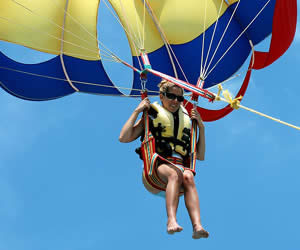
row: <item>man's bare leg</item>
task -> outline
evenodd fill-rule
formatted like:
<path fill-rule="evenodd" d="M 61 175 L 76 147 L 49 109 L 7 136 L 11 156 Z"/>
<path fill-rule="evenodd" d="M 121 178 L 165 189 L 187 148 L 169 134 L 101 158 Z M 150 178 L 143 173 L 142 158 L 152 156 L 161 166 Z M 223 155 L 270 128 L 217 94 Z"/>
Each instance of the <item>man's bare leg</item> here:
<path fill-rule="evenodd" d="M 182 231 L 184 229 L 177 223 L 176 214 L 177 210 L 179 201 L 179 196 L 180 188 L 182 184 L 182 173 L 181 171 L 166 164 L 163 164 L 159 166 L 157 171 L 159 176 L 165 181 L 167 182 L 166 191 L 166 207 L 168 220 L 167 223 L 167 231 L 169 234 L 173 234 L 173 233 Z"/>
<path fill-rule="evenodd" d="M 185 204 L 187 209 L 193 226 L 193 238 L 196 239 L 202 238 L 206 238 L 210 235 L 209 234 L 202 226 L 200 216 L 200 209 L 198 193 L 196 187 L 194 180 L 194 176 L 192 172 L 188 170 L 186 170 L 183 175 L 183 182 L 185 193 L 184 192 Z"/>

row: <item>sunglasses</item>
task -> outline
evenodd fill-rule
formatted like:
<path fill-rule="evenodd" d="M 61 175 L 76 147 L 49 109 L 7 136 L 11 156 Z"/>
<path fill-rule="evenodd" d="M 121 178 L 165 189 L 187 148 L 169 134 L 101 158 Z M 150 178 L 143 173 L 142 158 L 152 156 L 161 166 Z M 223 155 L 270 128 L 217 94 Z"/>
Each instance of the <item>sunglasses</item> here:
<path fill-rule="evenodd" d="M 172 93 L 164 92 L 162 92 L 163 95 L 167 97 L 167 98 L 171 100 L 175 100 L 177 97 L 178 102 L 182 102 L 184 101 L 184 97 L 182 96 L 178 96 Z"/>

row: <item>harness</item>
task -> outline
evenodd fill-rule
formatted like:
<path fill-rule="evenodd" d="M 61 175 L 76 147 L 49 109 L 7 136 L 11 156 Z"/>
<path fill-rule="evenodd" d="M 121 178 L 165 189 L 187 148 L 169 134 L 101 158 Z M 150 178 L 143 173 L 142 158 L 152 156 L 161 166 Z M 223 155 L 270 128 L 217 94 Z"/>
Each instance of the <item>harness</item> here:
<path fill-rule="evenodd" d="M 158 175 L 156 169 L 158 161 L 159 160 L 163 161 L 176 167 L 176 164 L 169 160 L 163 157 L 158 153 L 156 151 L 155 138 L 150 130 L 149 125 L 149 116 L 148 111 L 144 111 L 143 114 L 144 127 L 145 131 L 143 140 L 141 144 L 141 154 L 143 161 L 144 165 L 143 174 L 144 180 L 148 185 L 157 190 L 164 191 L 166 190 L 166 184 Z M 195 173 L 196 153 L 197 130 L 197 126 L 196 121 L 192 121 L 190 140 L 191 141 L 190 145 L 189 163 L 189 169 Z M 142 96 L 145 98 L 145 94 Z"/>

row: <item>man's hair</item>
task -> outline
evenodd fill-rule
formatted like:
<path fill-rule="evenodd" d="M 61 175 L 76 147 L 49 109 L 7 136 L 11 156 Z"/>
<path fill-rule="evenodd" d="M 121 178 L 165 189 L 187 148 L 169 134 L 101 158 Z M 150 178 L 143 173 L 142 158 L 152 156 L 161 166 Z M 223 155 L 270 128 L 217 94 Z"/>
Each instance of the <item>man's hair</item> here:
<path fill-rule="evenodd" d="M 159 89 L 160 92 L 164 93 L 168 92 L 171 87 L 176 87 L 182 90 L 182 93 L 184 93 L 183 89 L 177 85 L 173 83 L 163 79 L 158 85 Z"/>

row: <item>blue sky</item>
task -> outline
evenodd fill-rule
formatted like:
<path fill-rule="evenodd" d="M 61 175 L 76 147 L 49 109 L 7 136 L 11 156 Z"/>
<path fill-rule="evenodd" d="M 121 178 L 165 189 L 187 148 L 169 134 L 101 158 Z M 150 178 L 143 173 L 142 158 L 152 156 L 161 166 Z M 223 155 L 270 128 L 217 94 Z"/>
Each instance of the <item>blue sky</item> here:
<path fill-rule="evenodd" d="M 191 239 L 192 229 L 182 199 L 179 206 L 178 219 L 185 231 L 169 237 L 166 232 L 166 215 L 163 199 L 149 194 L 145 191 L 141 182 L 142 163 L 133 151 L 140 143 L 122 144 L 117 141 L 121 127 L 138 103 L 138 99 L 106 97 L 83 94 L 76 94 L 50 102 L 32 102 L 20 100 L 0 90 L 1 119 L 0 132 L 0 250 L 54 250 L 139 249 L 164 249 L 201 248 L 209 250 L 232 249 L 251 249 L 296 250 L 300 248 L 299 226 L 300 222 L 300 193 L 299 174 L 300 132 L 243 110 L 239 110 L 216 122 L 206 123 L 206 141 L 207 145 L 206 160 L 198 163 L 196 180 L 199 191 L 203 224 L 211 234 L 209 239 L 196 241 Z M 266 69 L 254 72 L 242 104 L 299 126 L 299 92 L 300 34 L 298 30 L 294 43 L 282 58 Z M 25 56 L 14 47 L 1 43 L 1 51 L 7 52 L 23 61 Z M 126 51 L 126 45 L 120 45 L 119 40 L 111 37 L 104 31 L 114 50 Z M 129 82 L 128 76 L 115 69 L 111 69 L 118 82 Z M 242 77 L 236 79 L 228 85 L 232 91 Z M 41 60 L 40 55 L 34 54 L 31 59 Z M 262 44 L 261 48 L 265 49 L 267 44 Z M 112 25 L 108 19 L 103 21 Z"/>

